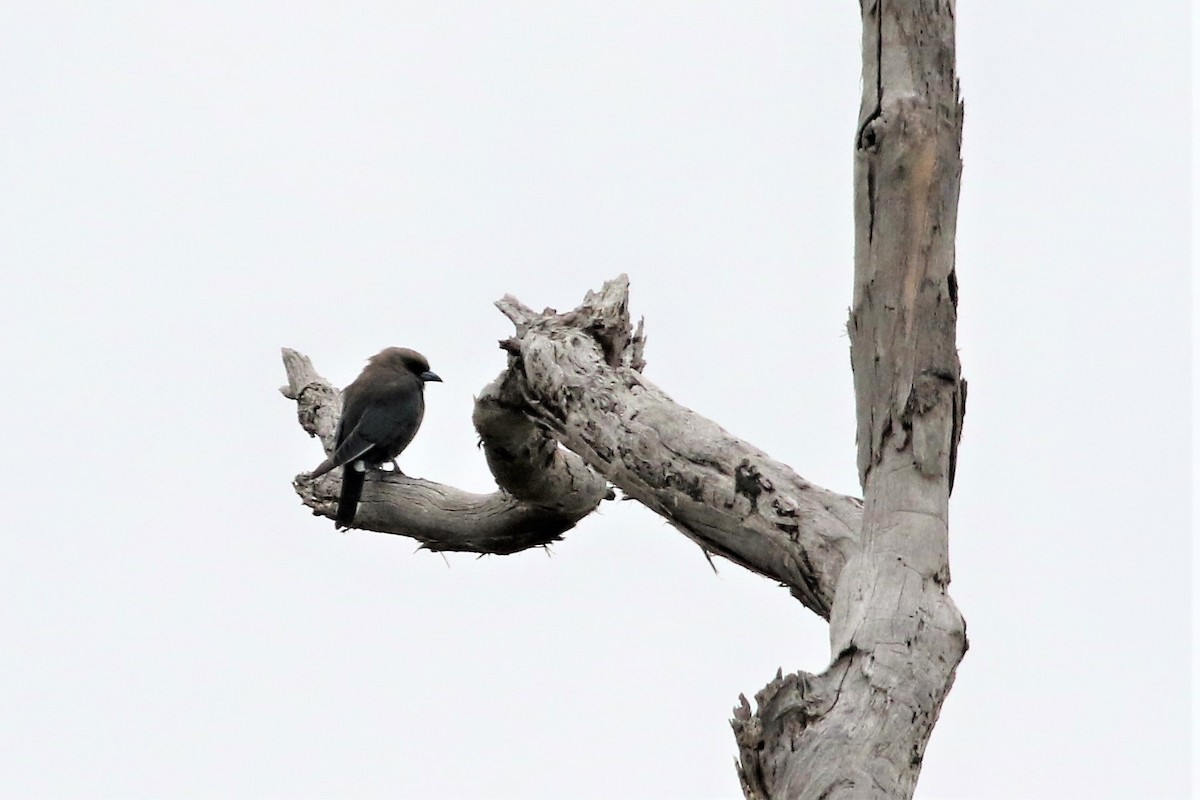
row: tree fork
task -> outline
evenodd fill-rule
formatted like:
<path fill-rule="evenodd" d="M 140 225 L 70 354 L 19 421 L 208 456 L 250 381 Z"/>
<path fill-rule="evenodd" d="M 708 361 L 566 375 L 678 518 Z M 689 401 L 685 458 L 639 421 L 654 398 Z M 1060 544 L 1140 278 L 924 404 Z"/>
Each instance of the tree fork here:
<path fill-rule="evenodd" d="M 611 280 L 570 313 L 534 312 L 510 296 L 496 303 L 517 329 L 501 346 L 508 354 L 508 368 L 478 397 L 473 418 L 499 491 L 483 496 L 403 475 L 380 474 L 369 480 L 356 525 L 413 537 L 428 549 L 504 554 L 554 541 L 611 495 L 608 482 L 662 516 L 709 554 L 721 555 L 786 586 L 797 599 L 830 622 L 832 664 L 820 675 L 781 673 L 756 696 L 756 712 L 743 697 L 732 722 L 740 753 L 738 772 L 747 798 L 911 797 L 928 739 L 966 648 L 965 623 L 946 592 L 949 581 L 947 512 L 966 397 L 955 344 L 957 290 L 954 274 L 954 239 L 959 185 L 962 114 L 954 71 L 954 4 L 943 0 L 863 0 L 863 97 L 855 153 L 855 291 L 849 326 L 857 409 L 858 466 L 866 503 L 823 489 L 668 397 L 642 375 L 644 338 L 629 322 L 627 278 Z M 329 447 L 341 399 L 303 356 L 285 349 L 286 396 L 295 401 L 301 426 Z M 332 515 L 339 477 L 299 475 L 293 483 L 303 502 L 319 514 Z"/>

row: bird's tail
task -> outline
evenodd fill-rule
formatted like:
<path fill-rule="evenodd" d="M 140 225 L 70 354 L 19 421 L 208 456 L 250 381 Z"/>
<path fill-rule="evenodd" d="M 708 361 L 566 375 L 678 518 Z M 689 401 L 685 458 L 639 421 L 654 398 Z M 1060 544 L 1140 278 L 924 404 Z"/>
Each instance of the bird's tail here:
<path fill-rule="evenodd" d="M 349 528 L 354 519 L 358 504 L 361 498 L 366 474 L 355 469 L 355 461 L 343 466 L 341 490 L 338 508 L 335 517 L 336 526 L 340 528 Z"/>

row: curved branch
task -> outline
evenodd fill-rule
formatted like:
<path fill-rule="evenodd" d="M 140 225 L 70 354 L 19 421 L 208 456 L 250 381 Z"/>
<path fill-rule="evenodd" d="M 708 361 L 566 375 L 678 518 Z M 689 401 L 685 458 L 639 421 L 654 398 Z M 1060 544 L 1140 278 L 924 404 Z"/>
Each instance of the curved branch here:
<path fill-rule="evenodd" d="M 587 295 L 579 307 L 567 313 L 535 312 L 508 295 L 496 305 L 515 324 L 516 336 L 500 343 L 509 356 L 507 369 L 477 398 L 473 416 L 490 469 L 502 490 L 491 495 L 475 495 L 450 487 L 391 473 L 371 472 L 355 526 L 417 538 L 428 549 L 507 553 L 553 541 L 610 495 L 605 479 L 664 518 L 710 554 L 717 554 L 784 585 L 806 606 L 828 619 L 841 569 L 856 548 L 862 515 L 862 501 L 818 487 L 702 416 L 678 404 L 642 376 L 644 344 L 643 326 L 632 327 L 628 311 L 628 278 L 623 275 Z M 299 353 L 283 351 L 290 384 L 283 393 L 297 402 L 300 425 L 330 448 L 341 398 Z M 294 484 L 303 501 L 318 514 L 333 516 L 341 477 L 331 473 L 314 482 L 303 473 Z"/>
<path fill-rule="evenodd" d="M 434 482 L 381 471 L 370 471 L 354 527 L 412 537 L 428 550 L 507 554 L 556 541 L 611 494 L 604 480 L 586 467 L 578 457 L 560 450 L 552 438 L 532 427 L 525 416 L 510 411 L 504 374 L 478 397 L 474 420 L 501 490 L 490 494 L 475 494 Z M 329 453 L 341 406 L 341 394 L 317 373 L 307 357 L 285 347 L 282 355 L 289 382 L 280 392 L 297 403 L 298 422 L 312 436 L 319 437 Z M 340 470 L 314 480 L 303 472 L 292 483 L 303 502 L 319 515 L 334 517 L 340 488 Z"/>

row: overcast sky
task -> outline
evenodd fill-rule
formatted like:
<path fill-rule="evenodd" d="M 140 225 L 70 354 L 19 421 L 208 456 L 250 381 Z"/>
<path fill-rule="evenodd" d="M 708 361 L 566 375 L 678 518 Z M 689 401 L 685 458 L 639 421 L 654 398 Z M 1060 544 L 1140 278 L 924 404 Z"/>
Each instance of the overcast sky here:
<path fill-rule="evenodd" d="M 0 797 L 21 798 L 739 798 L 728 718 L 740 691 L 752 696 L 778 669 L 821 671 L 829 657 L 826 625 L 773 584 L 722 561 L 715 576 L 697 548 L 643 507 L 608 503 L 551 550 L 480 559 L 417 553 L 407 538 L 335 530 L 301 506 L 289 481 L 322 459 L 281 395 L 280 346 L 299 348 L 338 386 L 384 345 L 418 348 L 446 382 L 429 387 L 426 424 L 401 461 L 406 472 L 482 492 L 493 487 L 469 421 L 473 398 L 505 365 L 497 344 L 512 328 L 490 304 L 507 292 L 535 307 L 570 308 L 610 276 L 630 274 L 633 314 L 647 319 L 649 379 L 822 486 L 856 495 L 853 401 L 845 325 L 852 278 L 851 150 L 859 99 L 859 17 L 855 2 L 438 2 L 414 3 L 48 2 L 0 4 L 0 418 L 6 422 L 0 582 Z M 959 66 L 967 114 L 958 249 L 961 359 L 971 390 L 951 519 L 952 594 L 967 619 L 971 645 L 927 751 L 918 798 L 1175 798 L 1189 793 L 1191 580 L 1190 84 L 1188 3 L 959 3 Z"/>

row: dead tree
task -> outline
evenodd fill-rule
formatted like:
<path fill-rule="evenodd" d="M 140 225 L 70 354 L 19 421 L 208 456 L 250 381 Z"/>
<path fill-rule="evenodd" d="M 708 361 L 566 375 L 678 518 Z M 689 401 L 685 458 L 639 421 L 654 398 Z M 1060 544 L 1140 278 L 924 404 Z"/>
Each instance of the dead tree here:
<path fill-rule="evenodd" d="M 830 622 L 831 662 L 821 674 L 780 674 L 756 695 L 756 710 L 742 697 L 732 722 L 740 754 L 739 773 L 746 798 L 911 797 L 928 739 L 967 645 L 963 619 L 948 596 L 947 511 L 966 396 L 955 345 L 956 301 L 954 242 L 959 182 L 962 115 L 954 69 L 954 3 L 930 0 L 863 0 L 863 97 L 855 144 L 855 289 L 849 324 L 857 410 L 858 463 L 864 501 L 827 491 L 668 397 L 644 376 L 642 325 L 634 329 L 628 311 L 628 280 L 620 275 L 568 313 L 535 312 L 509 295 L 496 304 L 516 328 L 503 343 L 508 367 L 477 399 L 473 420 L 499 490 L 481 496 L 404 475 L 378 473 L 368 481 L 355 525 L 364 529 L 415 537 L 427 549 L 506 554 L 554 541 L 609 497 L 611 484 L 660 515 L 702 548 L 785 585 L 796 599 Z M 285 349 L 286 396 L 296 401 L 301 425 L 330 449 L 340 397 L 302 355 Z M 301 473 L 294 487 L 314 513 L 332 517 L 339 489 L 336 473 L 313 481 Z"/>

